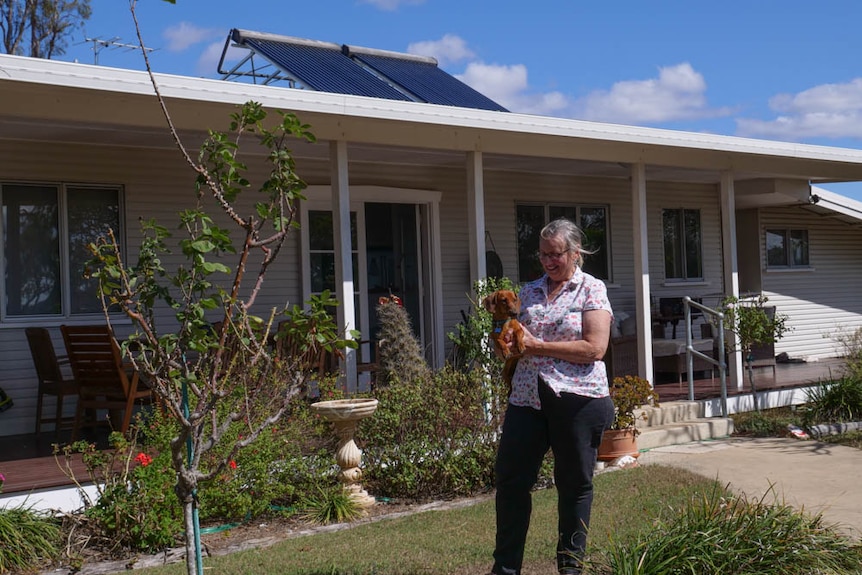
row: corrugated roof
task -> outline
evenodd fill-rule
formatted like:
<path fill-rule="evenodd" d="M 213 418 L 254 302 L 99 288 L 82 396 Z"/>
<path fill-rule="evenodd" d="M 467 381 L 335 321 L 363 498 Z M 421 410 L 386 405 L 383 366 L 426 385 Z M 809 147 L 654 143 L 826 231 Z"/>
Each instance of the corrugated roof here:
<path fill-rule="evenodd" d="M 404 101 L 412 101 L 496 111 L 508 111 L 503 107 L 439 68 L 434 58 L 370 49 L 277 35 L 233 29 L 228 36 L 218 70 L 224 79 L 251 78 L 256 82 L 267 84 L 280 80 L 286 80 L 290 86 L 324 92 L 365 96 Z M 231 42 L 234 46 L 249 49 L 252 53 L 231 70 L 223 70 L 225 54 Z M 255 62 L 256 55 L 265 59 L 265 63 Z"/>

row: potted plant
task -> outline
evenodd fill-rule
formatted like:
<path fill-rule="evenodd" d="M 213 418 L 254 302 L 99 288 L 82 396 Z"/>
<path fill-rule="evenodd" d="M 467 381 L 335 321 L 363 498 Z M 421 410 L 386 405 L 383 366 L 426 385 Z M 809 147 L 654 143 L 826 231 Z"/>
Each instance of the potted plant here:
<path fill-rule="evenodd" d="M 646 405 L 658 407 L 659 396 L 648 380 L 637 376 L 629 375 L 613 378 L 610 387 L 610 396 L 614 404 L 615 410 L 614 420 L 609 430 L 605 431 L 599 448 L 598 459 L 602 461 L 611 461 L 623 456 L 628 455 L 635 457 L 639 455 L 636 438 L 640 432 L 636 426 L 637 419 L 646 420 L 647 416 L 642 407 Z"/>

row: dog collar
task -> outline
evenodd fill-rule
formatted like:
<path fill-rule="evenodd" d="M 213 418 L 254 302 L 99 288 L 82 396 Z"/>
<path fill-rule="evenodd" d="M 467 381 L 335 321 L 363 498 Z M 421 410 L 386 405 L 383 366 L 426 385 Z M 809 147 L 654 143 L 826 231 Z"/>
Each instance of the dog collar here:
<path fill-rule="evenodd" d="M 506 324 L 510 322 L 514 317 L 510 317 L 502 320 L 496 319 L 492 319 L 492 325 L 494 333 L 501 333 Z"/>

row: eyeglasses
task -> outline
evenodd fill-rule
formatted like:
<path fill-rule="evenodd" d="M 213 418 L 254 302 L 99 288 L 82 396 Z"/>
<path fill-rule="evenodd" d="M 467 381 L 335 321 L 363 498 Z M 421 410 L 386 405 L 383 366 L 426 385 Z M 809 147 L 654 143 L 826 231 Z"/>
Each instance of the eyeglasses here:
<path fill-rule="evenodd" d="M 551 261 L 549 260 L 557 261 L 562 259 L 571 249 L 568 249 L 561 252 L 549 253 L 539 251 L 537 254 L 539 259 L 545 261 Z"/>

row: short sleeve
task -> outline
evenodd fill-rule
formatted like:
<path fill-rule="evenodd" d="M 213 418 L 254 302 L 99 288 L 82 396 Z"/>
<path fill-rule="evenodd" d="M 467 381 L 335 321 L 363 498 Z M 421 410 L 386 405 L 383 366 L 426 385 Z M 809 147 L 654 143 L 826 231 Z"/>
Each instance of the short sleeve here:
<path fill-rule="evenodd" d="M 613 315 L 612 309 L 608 298 L 606 285 L 600 280 L 587 275 L 585 284 L 587 294 L 584 303 L 583 310 L 597 310 L 601 309 L 606 310 Z"/>

